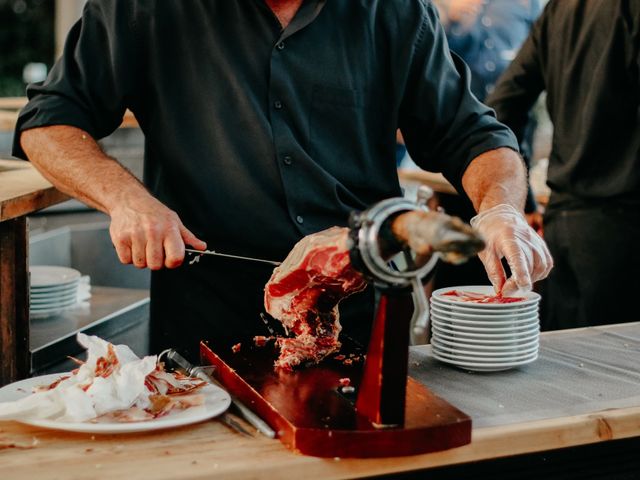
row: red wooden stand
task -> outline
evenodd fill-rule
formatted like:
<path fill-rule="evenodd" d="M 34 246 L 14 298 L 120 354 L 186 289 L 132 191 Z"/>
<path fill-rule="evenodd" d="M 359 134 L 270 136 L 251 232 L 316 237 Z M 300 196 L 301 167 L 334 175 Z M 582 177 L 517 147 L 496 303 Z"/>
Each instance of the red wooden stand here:
<path fill-rule="evenodd" d="M 364 357 L 357 346 L 344 340 L 341 352 L 316 365 L 289 372 L 274 370 L 273 365 L 279 353 L 272 342 L 263 347 L 256 347 L 251 339 L 241 343 L 240 352 L 234 353 L 229 345 L 217 345 L 213 342 L 200 344 L 203 363 L 216 366 L 215 375 L 227 389 L 266 421 L 277 433 L 278 438 L 292 450 L 309 455 L 323 457 L 379 457 L 409 455 L 448 449 L 471 442 L 471 421 L 469 417 L 407 376 L 409 325 L 413 308 L 409 294 L 394 296 L 382 295 L 375 322 L 366 361 L 345 362 L 342 355 L 351 360 Z M 341 378 L 349 378 L 358 393 L 356 399 L 342 393 L 340 383 Z"/>

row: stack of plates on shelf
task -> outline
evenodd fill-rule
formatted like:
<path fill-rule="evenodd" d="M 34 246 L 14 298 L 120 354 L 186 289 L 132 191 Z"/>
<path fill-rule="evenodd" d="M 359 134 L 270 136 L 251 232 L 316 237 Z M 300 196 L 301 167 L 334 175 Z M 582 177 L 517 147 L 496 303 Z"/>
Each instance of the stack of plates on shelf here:
<path fill-rule="evenodd" d="M 30 274 L 30 317 L 45 317 L 57 314 L 64 310 L 78 304 L 78 288 L 81 278 L 81 273 L 75 269 L 57 266 L 30 266 L 29 270 Z"/>
<path fill-rule="evenodd" d="M 496 371 L 508 369 L 536 361 L 538 355 L 539 339 L 539 306 L 540 296 L 534 292 L 518 295 L 518 299 L 510 298 L 496 298 L 493 286 L 461 286 L 440 289 L 433 292 L 430 300 L 432 329 L 431 345 L 434 358 L 467 370 L 480 371 Z"/>

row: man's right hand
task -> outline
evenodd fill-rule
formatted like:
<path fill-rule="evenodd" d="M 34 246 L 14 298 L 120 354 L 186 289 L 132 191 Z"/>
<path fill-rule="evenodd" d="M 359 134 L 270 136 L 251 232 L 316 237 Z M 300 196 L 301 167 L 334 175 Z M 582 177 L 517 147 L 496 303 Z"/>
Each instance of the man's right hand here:
<path fill-rule="evenodd" d="M 29 159 L 44 176 L 62 191 L 97 209 L 107 213 L 111 218 L 110 235 L 120 260 L 126 264 L 133 263 L 136 267 L 157 270 L 163 267 L 174 268 L 182 264 L 185 254 L 185 244 L 199 250 L 206 250 L 206 243 L 200 240 L 183 225 L 178 215 L 152 196 L 132 174 L 116 161 L 105 154 L 95 140 L 86 131 L 67 125 L 56 125 L 29 129 L 21 134 L 20 142 Z"/>
<path fill-rule="evenodd" d="M 159 270 L 164 266 L 168 268 L 176 268 L 182 264 L 185 256 L 185 245 L 189 245 L 198 250 L 206 250 L 206 244 L 185 227 L 176 213 L 149 194 L 139 196 L 133 201 L 123 202 L 109 212 L 111 218 L 110 235 L 120 260 L 123 264 L 132 264 L 139 268 L 147 267 L 153 270 Z"/>

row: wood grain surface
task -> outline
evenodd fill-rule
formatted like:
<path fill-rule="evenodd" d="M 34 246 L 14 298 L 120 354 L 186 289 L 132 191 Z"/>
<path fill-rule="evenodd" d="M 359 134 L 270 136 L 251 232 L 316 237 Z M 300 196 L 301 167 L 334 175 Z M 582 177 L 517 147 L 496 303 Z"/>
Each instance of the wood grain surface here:
<path fill-rule="evenodd" d="M 28 162 L 17 160 L 0 160 L 0 222 L 26 215 L 68 199 L 68 197 L 56 189 Z"/>
<path fill-rule="evenodd" d="M 445 451 L 407 457 L 393 457 L 377 459 L 326 459 L 304 456 L 290 452 L 278 441 L 259 436 L 253 438 L 241 436 L 215 421 L 155 433 L 116 435 L 73 434 L 24 426 L 14 422 L 0 422 L 0 468 L 2 472 L 11 472 L 11 480 L 32 479 L 112 479 L 117 478 L 166 480 L 185 479 L 272 479 L 277 478 L 334 479 L 354 478 L 418 470 L 585 444 L 640 435 L 640 407 L 610 410 L 584 415 L 474 430 L 472 444 Z"/>

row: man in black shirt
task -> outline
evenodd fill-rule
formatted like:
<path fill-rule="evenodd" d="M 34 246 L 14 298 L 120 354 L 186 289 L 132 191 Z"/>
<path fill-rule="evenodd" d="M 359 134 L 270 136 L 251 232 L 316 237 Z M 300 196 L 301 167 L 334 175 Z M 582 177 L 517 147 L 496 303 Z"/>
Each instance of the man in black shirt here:
<path fill-rule="evenodd" d="M 400 126 L 412 156 L 426 169 L 443 172 L 458 189 L 464 189 L 482 214 L 480 230 L 494 247 L 484 252 L 497 289 L 531 288 L 531 282 L 547 275 L 552 264 L 543 241 L 519 221 L 526 191 L 525 173 L 512 133 L 472 96 L 468 87 L 468 72 L 459 60 L 451 57 L 433 5 L 421 0 L 277 0 L 209 1 L 92 0 L 69 35 L 64 54 L 44 83 L 28 88 L 30 101 L 19 117 L 14 153 L 28 158 L 61 189 L 111 215 L 111 236 L 122 262 L 153 269 L 151 308 L 154 350 L 170 345 L 196 350 L 198 340 L 209 337 L 232 338 L 264 332 L 257 315 L 261 310 L 263 287 L 272 270 L 266 265 L 205 257 L 195 265 L 183 265 L 185 243 L 199 249 L 208 247 L 231 254 L 283 260 L 296 241 L 306 234 L 347 223 L 349 212 L 401 193 L 394 160 L 395 132 Z M 116 162 L 102 154 L 94 139 L 104 137 L 117 128 L 127 107 L 133 111 L 145 135 L 145 189 Z M 352 299 L 344 317 L 346 331 L 368 323 L 372 304 L 370 295 Z M 509 256 L 514 275 L 507 280 L 496 256 Z"/>
<path fill-rule="evenodd" d="M 519 54 L 502 77 L 487 103 L 496 109 L 498 118 L 520 135 L 525 127 L 527 113 L 541 92 L 547 90 L 547 105 L 554 129 L 547 180 L 552 193 L 545 213 L 544 232 L 557 266 L 544 285 L 542 321 L 545 329 L 567 328 L 637 320 L 632 314 L 640 285 L 640 255 L 637 248 L 640 243 L 640 0 L 551 0 Z"/>

